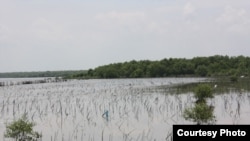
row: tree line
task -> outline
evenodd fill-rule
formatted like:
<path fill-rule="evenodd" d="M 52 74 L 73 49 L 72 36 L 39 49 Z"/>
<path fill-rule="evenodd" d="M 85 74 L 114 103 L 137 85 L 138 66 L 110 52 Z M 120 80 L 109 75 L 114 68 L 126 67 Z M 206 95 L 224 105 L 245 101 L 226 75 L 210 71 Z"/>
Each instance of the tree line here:
<path fill-rule="evenodd" d="M 82 79 L 89 78 L 136 78 L 159 77 L 165 77 L 188 76 L 200 76 L 204 77 L 213 76 L 238 76 L 242 75 L 246 76 L 250 74 L 250 57 L 242 56 L 231 56 L 233 57 L 218 55 L 206 57 L 195 57 L 190 59 L 182 58 L 165 58 L 159 61 L 141 60 L 138 61 L 134 60 L 126 62 L 120 63 L 114 63 L 97 67 L 97 68 L 86 70 L 59 71 L 52 71 L 30 72 L 16 72 L 0 73 L 0 78 L 4 78 L 33 77 L 53 77 L 74 78 Z"/>
<path fill-rule="evenodd" d="M 238 76 L 243 75 L 247 76 L 250 72 L 250 57 L 240 56 L 231 56 L 233 57 L 218 55 L 206 57 L 195 57 L 191 59 L 181 58 L 171 58 L 167 59 L 167 58 L 157 61 L 143 60 L 138 61 L 134 60 L 128 62 L 118 63 L 114 63 L 106 65 L 100 66 L 94 69 L 90 69 L 84 73 L 79 73 L 69 76 L 72 78 L 135 78 L 158 77 L 164 77 L 187 76 L 199 76 L 203 77 L 214 76 Z"/>
<path fill-rule="evenodd" d="M 65 70 L 61 71 L 42 71 L 26 72 L 12 72 L 0 73 L 0 78 L 23 78 L 27 77 L 25 78 L 32 77 L 67 77 L 72 76 L 79 73 L 82 74 L 88 72 L 85 70 Z"/>

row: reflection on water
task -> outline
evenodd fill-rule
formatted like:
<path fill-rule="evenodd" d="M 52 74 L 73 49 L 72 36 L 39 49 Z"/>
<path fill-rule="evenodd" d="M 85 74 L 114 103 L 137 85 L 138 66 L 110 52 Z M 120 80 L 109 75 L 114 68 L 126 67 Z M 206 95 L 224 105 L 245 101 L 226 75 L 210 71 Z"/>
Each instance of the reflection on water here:
<path fill-rule="evenodd" d="M 201 83 L 205 83 L 209 85 L 210 85 L 213 90 L 214 94 L 221 94 L 236 93 L 240 94 L 242 93 L 249 92 L 250 90 L 250 79 L 248 78 L 242 78 L 240 79 L 236 82 L 232 82 L 229 80 L 225 78 L 223 79 L 206 79 L 205 81 L 195 82 L 191 83 L 179 84 L 172 86 L 167 86 L 169 85 L 163 86 L 164 85 L 155 88 L 157 89 L 153 89 L 156 91 L 166 92 L 167 94 L 171 93 L 172 94 L 183 94 L 193 92 L 197 85 L 198 85 Z"/>
<path fill-rule="evenodd" d="M 214 90 L 217 94 L 214 98 L 209 100 L 208 103 L 215 106 L 214 112 L 217 120 L 216 124 L 249 124 L 250 108 L 250 96 L 248 91 L 247 84 L 233 84 L 228 82 L 229 87 L 221 83 L 202 78 L 162 78 L 160 79 L 132 79 L 88 80 L 76 80 L 65 82 L 41 84 L 19 85 L 14 86 L 0 87 L 0 140 L 3 140 L 3 135 L 5 128 L 5 124 L 15 119 L 19 118 L 22 114 L 27 113 L 30 120 L 36 122 L 35 130 L 41 132 L 45 141 L 50 140 L 56 141 L 63 140 L 80 141 L 84 140 L 89 141 L 104 140 L 102 141 L 130 140 L 157 141 L 170 140 L 172 127 L 173 124 L 181 124 L 192 123 L 183 119 L 182 114 L 185 108 L 193 106 L 194 100 L 192 90 L 197 83 L 209 83 L 211 86 L 218 85 Z M 236 85 L 242 86 L 236 88 Z"/>

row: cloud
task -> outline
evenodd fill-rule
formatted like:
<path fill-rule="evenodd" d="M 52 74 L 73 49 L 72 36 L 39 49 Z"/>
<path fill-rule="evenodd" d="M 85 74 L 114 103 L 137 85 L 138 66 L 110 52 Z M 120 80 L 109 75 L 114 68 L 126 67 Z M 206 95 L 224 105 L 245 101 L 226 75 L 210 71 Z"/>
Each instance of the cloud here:
<path fill-rule="evenodd" d="M 144 12 L 137 11 L 121 12 L 115 11 L 111 11 L 109 12 L 96 14 L 95 19 L 99 22 L 101 22 L 105 26 L 110 28 L 121 27 L 133 27 L 142 23 L 146 18 L 146 16 Z"/>
<path fill-rule="evenodd" d="M 145 14 L 142 12 L 134 11 L 136 12 L 123 12 L 114 11 L 110 12 L 104 13 L 99 13 L 96 17 L 96 18 L 101 20 L 105 19 L 110 20 L 127 21 L 129 21 L 137 19 L 137 20 L 139 19 L 143 19 L 145 18 Z"/>
<path fill-rule="evenodd" d="M 201 1 L 195 0 L 173 1 L 156 1 L 148 0 L 144 3 L 140 3 L 133 1 L 126 1 L 113 3 L 109 1 L 102 2 L 97 5 L 97 1 L 88 1 L 80 2 L 76 1 L 72 3 L 66 1 L 60 2 L 43 1 L 39 2 L 31 1 L 7 1 L 0 5 L 0 50 L 1 70 L 8 70 L 9 63 L 2 61 L 6 58 L 11 58 L 13 63 L 12 67 L 21 70 L 26 66 L 28 70 L 64 69 L 64 65 L 71 69 L 84 67 L 87 68 L 114 62 L 125 61 L 133 59 L 161 59 L 165 57 L 191 57 L 199 55 L 210 55 L 223 53 L 228 55 L 243 54 L 249 55 L 250 14 L 250 0 L 217 0 Z M 60 62 L 64 62 L 60 65 L 56 65 Z M 236 48 L 240 51 L 235 52 Z M 18 63 L 20 66 L 16 67 Z"/>
<path fill-rule="evenodd" d="M 150 22 L 148 20 L 149 17 L 145 11 L 141 11 L 137 10 L 138 11 L 128 10 L 111 10 L 113 11 L 100 12 L 95 15 L 93 20 L 94 24 L 92 29 L 95 29 L 90 32 L 91 37 L 92 36 L 96 36 L 94 37 L 100 42 L 105 43 L 101 46 L 109 46 L 113 48 L 114 48 L 114 42 L 118 42 L 123 43 L 123 42 L 141 38 L 141 36 L 144 32 L 146 34 L 147 30 L 147 26 Z"/>
<path fill-rule="evenodd" d="M 9 35 L 9 31 L 8 27 L 5 26 L 0 24 L 0 41 L 5 41 L 7 39 Z"/>
<path fill-rule="evenodd" d="M 192 6 L 194 5 L 188 2 L 184 7 L 183 10 L 183 14 L 186 16 L 190 15 L 194 13 L 196 9 L 194 8 L 196 7 Z"/>
<path fill-rule="evenodd" d="M 36 38 L 40 40 L 55 41 L 66 40 L 71 38 L 71 36 L 64 31 L 64 28 L 62 24 L 59 24 L 51 21 L 45 18 L 39 18 L 35 20 L 34 20 L 31 25 L 31 29 L 30 30 L 32 35 L 36 37 Z"/>
<path fill-rule="evenodd" d="M 245 34 L 249 34 L 250 32 L 250 16 L 245 9 L 241 8 L 235 8 L 231 6 L 226 6 L 224 9 L 223 13 L 216 19 L 216 21 L 219 25 L 224 27 L 225 28 L 227 32 L 232 32 Z"/>
<path fill-rule="evenodd" d="M 108 35 L 112 35 L 112 33 L 116 34 L 115 37 L 122 37 L 118 35 L 120 35 L 125 36 L 131 38 L 140 36 L 139 38 L 143 37 L 148 36 L 162 35 L 166 33 L 170 27 L 170 22 L 171 22 L 167 17 L 172 14 L 177 9 L 165 6 L 161 6 L 160 8 L 153 8 L 147 11 L 148 10 L 134 11 L 111 11 L 103 13 L 100 13 L 95 16 L 95 19 L 97 23 L 97 29 L 99 29 L 103 31 L 109 32 Z"/>

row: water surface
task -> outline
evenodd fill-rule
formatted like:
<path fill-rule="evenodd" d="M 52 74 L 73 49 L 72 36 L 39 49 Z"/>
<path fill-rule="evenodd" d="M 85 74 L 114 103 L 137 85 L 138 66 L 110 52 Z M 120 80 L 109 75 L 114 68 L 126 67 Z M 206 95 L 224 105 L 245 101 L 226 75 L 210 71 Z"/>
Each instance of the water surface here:
<path fill-rule="evenodd" d="M 179 88 L 187 84 L 203 83 L 209 80 L 205 78 L 156 78 L 152 79 L 105 79 L 83 80 L 74 80 L 65 82 L 7 86 L 5 87 L 0 87 L 0 139 L 3 139 L 3 135 L 5 130 L 5 123 L 9 123 L 14 120 L 21 117 L 25 112 L 28 116 L 28 118 L 36 123 L 35 130 L 42 133 L 43 137 L 42 140 L 49 141 L 49 140 L 58 141 L 64 140 L 79 141 L 83 140 L 90 141 L 102 140 L 107 141 L 125 140 L 146 141 L 157 140 L 155 141 L 169 140 L 173 124 L 180 124 L 193 123 L 184 119 L 182 115 L 185 108 L 193 106 L 194 102 L 193 93 L 191 88 L 187 91 L 173 91 L 173 88 Z M 214 99 L 210 99 L 208 103 L 215 106 L 214 113 L 216 117 L 216 124 L 249 124 L 250 108 L 250 93 L 246 90 L 239 93 L 236 91 L 228 91 L 224 93 L 217 93 Z"/>

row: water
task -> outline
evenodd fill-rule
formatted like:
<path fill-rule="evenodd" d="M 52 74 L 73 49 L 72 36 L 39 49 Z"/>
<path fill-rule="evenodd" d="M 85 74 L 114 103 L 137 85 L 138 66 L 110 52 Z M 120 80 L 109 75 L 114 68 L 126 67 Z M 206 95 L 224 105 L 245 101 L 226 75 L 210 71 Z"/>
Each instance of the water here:
<path fill-rule="evenodd" d="M 172 129 L 172 124 L 182 124 L 193 123 L 185 120 L 182 116 L 184 109 L 193 105 L 194 100 L 192 92 L 185 92 L 178 94 L 168 91 L 172 86 L 202 82 L 208 80 L 204 78 L 155 78 L 153 79 L 116 79 L 74 80 L 65 82 L 7 86 L 5 87 L 0 87 L 0 140 L 3 139 L 5 128 L 5 123 L 9 123 L 14 120 L 20 118 L 25 112 L 29 119 L 36 123 L 35 130 L 42 133 L 44 141 L 60 141 L 64 140 L 79 141 L 85 140 L 89 141 L 104 140 L 102 141 L 131 140 L 140 141 L 153 140 L 160 141 L 168 139 Z M 233 91 L 217 95 L 212 99 L 208 103 L 215 106 L 214 112 L 217 120 L 216 124 L 249 124 L 250 108 L 250 95 L 248 91 L 240 93 Z"/>
<path fill-rule="evenodd" d="M 60 81 L 64 81 L 64 80 L 60 78 L 50 77 L 37 77 L 33 78 L 0 78 L 0 87 L 5 86 L 19 85 L 28 84 L 32 84 L 45 83 L 56 82 Z"/>

